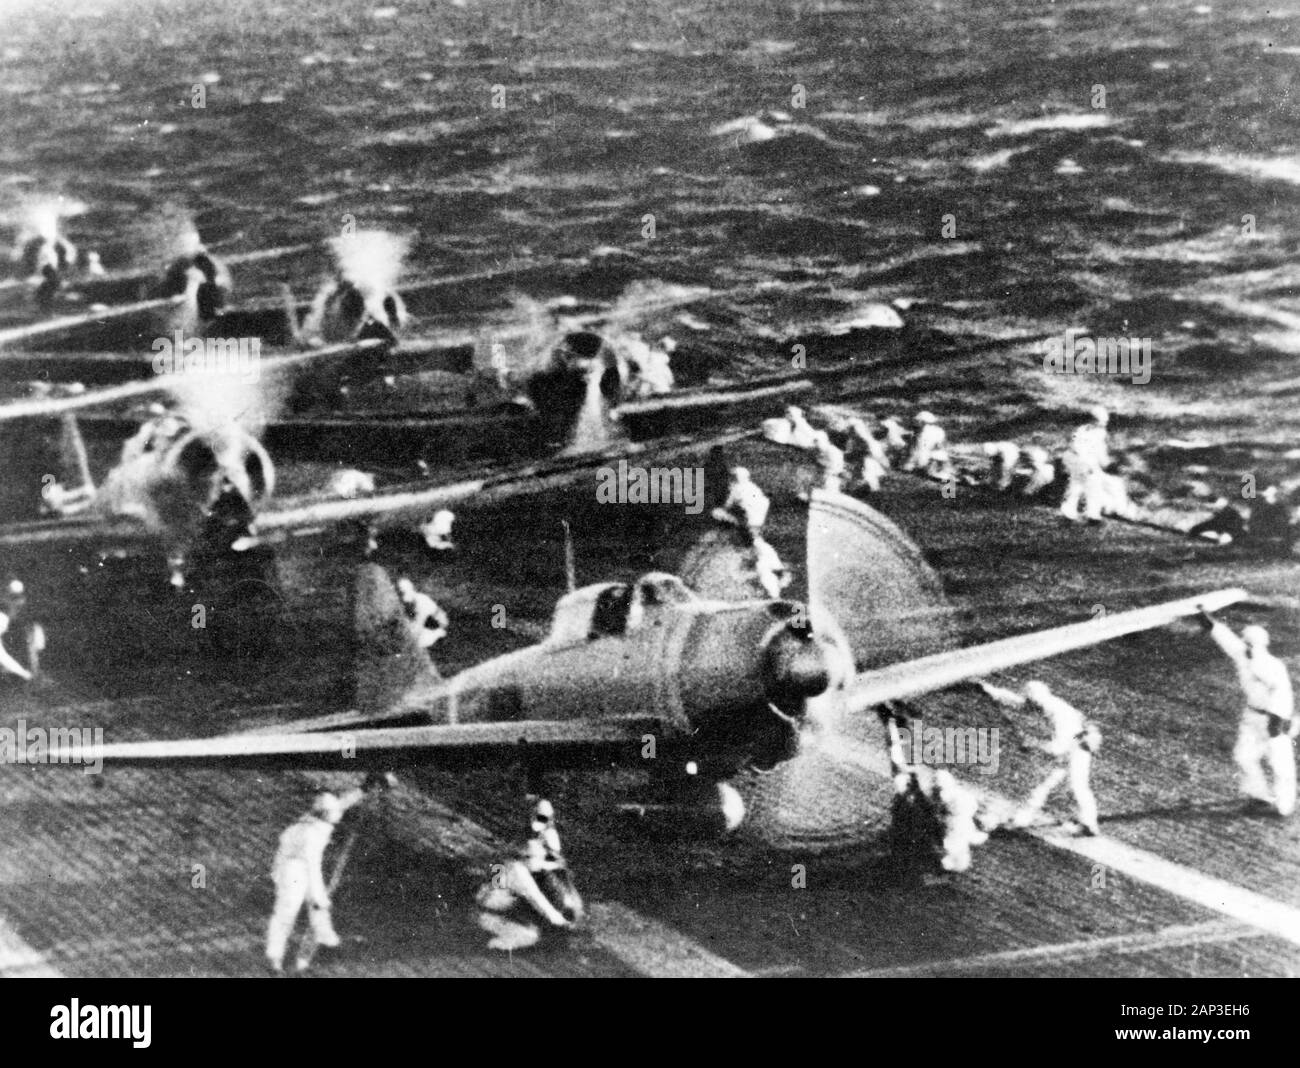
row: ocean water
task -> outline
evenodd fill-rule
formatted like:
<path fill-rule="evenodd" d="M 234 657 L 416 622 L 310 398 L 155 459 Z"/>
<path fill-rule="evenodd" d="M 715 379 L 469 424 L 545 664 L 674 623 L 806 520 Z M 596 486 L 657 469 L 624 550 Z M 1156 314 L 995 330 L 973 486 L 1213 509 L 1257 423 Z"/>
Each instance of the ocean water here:
<path fill-rule="evenodd" d="M 805 344 L 808 363 L 872 356 L 880 331 L 847 332 L 891 301 L 906 321 L 904 354 L 878 372 L 879 410 L 928 407 L 944 416 L 959 441 L 1007 436 L 1053 444 L 1079 407 L 1100 400 L 1116 411 L 1116 434 L 1171 498 L 1230 490 L 1241 470 L 1289 482 L 1300 478 L 1294 393 L 1300 389 L 1300 4 L 1272 0 L 1032 2 L 1025 0 L 721 0 L 576 3 L 571 0 L 312 0 L 284 4 L 249 0 L 18 0 L 0 6 L 0 215 L 34 195 L 64 194 L 87 207 L 66 229 L 116 267 L 141 260 L 143 218 L 167 205 L 191 213 L 210 244 L 237 251 L 329 237 L 348 222 L 415 234 L 413 272 L 476 270 L 532 258 L 564 263 L 523 288 L 528 295 L 611 301 L 631 287 L 703 286 L 713 294 L 683 314 L 659 312 L 646 329 L 674 334 L 715 379 L 737 380 L 789 369 L 793 342 Z M 1041 342 L 1066 330 L 1151 341 L 1151 377 L 1044 374 Z M 487 308 L 509 299 L 507 281 L 487 281 L 471 298 Z M 249 296 L 268 292 L 278 277 L 268 268 L 239 280 Z M 430 322 L 465 308 L 416 308 Z"/>

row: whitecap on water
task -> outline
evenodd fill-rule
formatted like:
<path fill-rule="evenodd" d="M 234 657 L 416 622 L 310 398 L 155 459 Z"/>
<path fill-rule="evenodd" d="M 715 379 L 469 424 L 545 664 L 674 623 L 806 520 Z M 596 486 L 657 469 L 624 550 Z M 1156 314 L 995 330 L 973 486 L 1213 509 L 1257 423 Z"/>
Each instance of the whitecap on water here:
<path fill-rule="evenodd" d="M 1175 152 L 1163 158 L 1168 162 L 1209 166 L 1234 174 L 1255 178 L 1300 184 L 1300 157 L 1253 157 L 1231 154 Z"/>
<path fill-rule="evenodd" d="M 1015 156 L 1029 150 L 1027 147 L 1002 149 L 996 152 L 974 157 L 963 162 L 965 166 L 977 172 L 982 173 L 1002 168 Z"/>
<path fill-rule="evenodd" d="M 1095 112 L 1082 113 L 1067 113 L 1020 120 L 999 120 L 996 125 L 985 130 L 986 136 L 992 137 L 1015 136 L 1046 131 L 1054 131 L 1077 130 L 1108 127 L 1112 124 L 1109 116 Z"/>

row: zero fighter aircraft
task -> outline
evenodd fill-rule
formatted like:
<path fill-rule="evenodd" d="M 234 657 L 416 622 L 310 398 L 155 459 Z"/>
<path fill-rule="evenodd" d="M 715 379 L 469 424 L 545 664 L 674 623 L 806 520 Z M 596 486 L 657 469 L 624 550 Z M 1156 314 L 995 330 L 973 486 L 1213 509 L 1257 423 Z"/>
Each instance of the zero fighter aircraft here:
<path fill-rule="evenodd" d="M 1160 626 L 1205 608 L 1213 611 L 1246 598 L 1244 590 L 1228 589 L 966 648 L 944 649 L 908 659 L 886 652 L 880 628 L 921 618 L 936 604 L 937 579 L 902 532 L 884 516 L 851 497 L 818 490 L 809 505 L 801 601 L 756 599 L 736 577 L 744 554 L 736 534 L 711 531 L 684 560 L 680 576 L 653 572 L 632 583 L 600 583 L 570 591 L 558 601 L 546 639 L 442 679 L 415 643 L 388 574 L 373 562 L 356 566 L 353 604 L 360 649 L 355 710 L 223 737 L 110 744 L 87 756 L 111 766 L 209 767 L 353 771 L 522 765 L 531 772 L 640 767 L 660 802 L 650 807 L 684 825 L 743 830 L 776 847 L 851 838 L 880 809 L 880 797 L 857 791 L 837 800 L 832 817 L 823 812 L 824 761 L 850 746 L 887 768 L 872 707 L 915 698 L 977 677 Z M 71 749 L 51 754 L 51 762 L 79 762 L 80 754 Z"/>

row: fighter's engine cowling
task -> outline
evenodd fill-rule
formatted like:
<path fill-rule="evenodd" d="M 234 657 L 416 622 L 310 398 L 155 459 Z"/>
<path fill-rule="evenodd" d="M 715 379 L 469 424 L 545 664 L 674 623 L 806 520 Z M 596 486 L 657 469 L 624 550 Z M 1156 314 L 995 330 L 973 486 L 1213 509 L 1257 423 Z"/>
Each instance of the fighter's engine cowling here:
<path fill-rule="evenodd" d="M 167 451 L 162 462 L 164 469 L 176 472 L 193 492 L 196 500 L 206 507 L 210 507 L 225 489 L 232 488 L 253 506 L 273 493 L 275 473 L 270 456 L 258 441 L 237 425 L 216 431 L 204 433 L 192 432 L 182 437 Z"/>
<path fill-rule="evenodd" d="M 832 649 L 813 634 L 810 627 L 791 622 L 776 632 L 766 644 L 763 666 L 763 675 L 768 694 L 773 703 L 789 714 L 802 714 L 804 700 L 826 692 L 837 680 L 837 669 Z"/>
<path fill-rule="evenodd" d="M 146 446 L 125 458 L 106 480 L 100 495 L 101 505 L 111 514 L 136 515 L 174 546 L 190 546 L 198 539 L 219 500 L 228 505 L 232 497 L 241 501 L 251 514 L 259 503 L 274 491 L 275 467 L 263 446 L 239 425 L 231 424 L 203 432 L 187 429 L 159 448 Z"/>
<path fill-rule="evenodd" d="M 569 445 L 579 444 L 587 446 L 598 444 L 610 438 L 612 425 L 609 412 L 622 400 L 627 378 L 627 370 L 619 356 L 599 335 L 588 331 L 569 333 L 553 355 L 549 365 L 529 379 L 527 391 L 543 425 L 543 432 L 548 440 Z"/>

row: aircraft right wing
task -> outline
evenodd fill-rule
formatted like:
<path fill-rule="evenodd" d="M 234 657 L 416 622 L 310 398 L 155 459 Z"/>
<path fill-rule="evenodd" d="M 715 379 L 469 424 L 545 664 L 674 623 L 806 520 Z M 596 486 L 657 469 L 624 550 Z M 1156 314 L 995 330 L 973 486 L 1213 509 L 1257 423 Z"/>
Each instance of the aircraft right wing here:
<path fill-rule="evenodd" d="M 853 714 L 893 700 L 902 700 L 941 690 L 971 679 L 1160 626 L 1202 610 L 1214 611 L 1246 599 L 1249 595 L 1243 589 L 1231 588 L 1046 630 L 897 663 L 860 673 L 845 694 L 845 707 Z"/>
<path fill-rule="evenodd" d="M 341 523 L 365 523 L 377 529 L 398 527 L 429 519 L 435 510 L 469 500 L 477 504 L 560 487 L 589 475 L 596 468 L 644 454 L 658 458 L 685 452 L 698 452 L 755 436 L 755 430 L 738 430 L 707 438 L 679 436 L 597 449 L 574 451 L 548 462 L 512 468 L 485 477 L 431 486 L 400 487 L 365 498 L 292 501 L 260 513 L 254 524 L 255 541 L 273 542 L 299 534 L 310 534 Z"/>
<path fill-rule="evenodd" d="M 152 374 L 148 379 L 56 397 L 40 397 L 0 404 L 0 423 L 22 419 L 54 417 L 87 409 L 101 407 L 158 393 L 172 391 L 188 380 L 185 373 Z M 322 360 L 379 351 L 385 348 L 385 342 L 378 340 L 342 343 L 301 352 L 269 357 L 258 365 L 258 374 L 272 374 Z M 151 358 L 146 353 L 136 358 L 143 365 L 148 366 Z M 13 358 L 0 353 L 0 370 Z M 22 360 L 32 359 L 24 354 Z"/>

